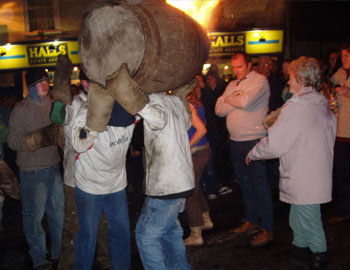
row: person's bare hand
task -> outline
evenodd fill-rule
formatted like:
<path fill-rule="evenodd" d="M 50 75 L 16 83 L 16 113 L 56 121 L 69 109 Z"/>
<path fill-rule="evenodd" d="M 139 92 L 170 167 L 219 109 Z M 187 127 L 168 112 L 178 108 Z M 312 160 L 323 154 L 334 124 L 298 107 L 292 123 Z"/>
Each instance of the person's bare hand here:
<path fill-rule="evenodd" d="M 250 164 L 252 161 L 247 155 L 246 160 L 246 165 L 250 165 Z"/>

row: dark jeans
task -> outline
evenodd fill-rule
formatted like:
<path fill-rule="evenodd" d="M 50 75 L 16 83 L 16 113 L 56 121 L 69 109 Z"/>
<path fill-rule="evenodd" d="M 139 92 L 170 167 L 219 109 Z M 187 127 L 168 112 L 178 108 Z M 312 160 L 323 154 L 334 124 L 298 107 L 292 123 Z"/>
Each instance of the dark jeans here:
<path fill-rule="evenodd" d="M 238 183 L 241 188 L 242 198 L 244 203 L 245 209 L 246 220 L 253 224 L 260 224 L 261 228 L 269 232 L 273 232 L 273 225 L 274 221 L 272 203 L 270 183 L 268 182 L 266 169 L 264 161 L 254 161 L 248 166 L 246 165 L 245 160 L 248 153 L 260 140 L 253 140 L 251 141 L 230 141 L 230 151 L 231 159 L 236 175 Z"/>
<path fill-rule="evenodd" d="M 267 173 L 269 181 L 277 183 L 279 183 L 279 168 L 280 162 L 279 164 L 279 159 L 269 159 L 271 160 L 266 160 L 265 164 L 266 164 L 267 169 Z"/>
<path fill-rule="evenodd" d="M 218 194 L 218 186 L 231 186 L 235 178 L 234 171 L 232 167 L 232 163 L 230 162 L 229 145 L 229 140 L 223 135 L 218 135 L 210 141 L 211 155 L 205 170 L 202 176 L 201 181 L 201 188 L 208 194 Z"/>
<path fill-rule="evenodd" d="M 350 168 L 349 164 L 350 152 L 350 143 L 337 141 L 336 141 L 335 145 L 334 154 L 335 183 L 335 193 L 338 210 L 340 216 L 346 217 L 350 217 Z"/>

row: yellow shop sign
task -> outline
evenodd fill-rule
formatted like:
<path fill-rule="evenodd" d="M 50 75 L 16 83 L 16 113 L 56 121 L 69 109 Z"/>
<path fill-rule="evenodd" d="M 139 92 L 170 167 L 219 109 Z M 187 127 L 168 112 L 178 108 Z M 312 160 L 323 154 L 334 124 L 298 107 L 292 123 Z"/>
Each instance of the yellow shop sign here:
<path fill-rule="evenodd" d="M 249 54 L 261 54 L 278 53 L 282 53 L 283 49 L 283 30 L 257 30 L 253 31 L 246 31 L 246 52 Z"/>
<path fill-rule="evenodd" d="M 60 41 L 56 42 L 50 41 L 52 42 L 46 42 L 27 44 L 12 44 L 4 46 L 0 46 L 0 70 L 23 69 L 34 67 L 52 67 L 56 65 L 58 55 L 63 54 L 69 57 L 73 64 L 79 64 L 80 60 L 78 48 L 78 41 Z"/>
<path fill-rule="evenodd" d="M 235 52 L 240 51 L 244 51 L 245 45 L 245 33 L 209 33 L 208 36 L 211 45 L 209 53 L 210 56 L 228 55 L 232 55 Z"/>
<path fill-rule="evenodd" d="M 210 46 L 209 56 L 229 56 L 239 51 L 243 51 L 249 54 L 267 54 L 282 53 L 283 47 L 283 30 L 251 30 L 253 31 L 235 32 L 217 32 L 209 33 L 208 36 L 210 42 L 211 48 Z"/>
<path fill-rule="evenodd" d="M 54 46 L 55 45 L 47 46 L 49 45 L 39 46 L 27 46 L 27 52 L 29 64 L 30 65 L 45 64 L 56 63 L 58 55 L 62 54 L 63 55 L 67 55 L 68 50 L 67 45 L 66 43 L 61 43 L 61 44 Z"/>

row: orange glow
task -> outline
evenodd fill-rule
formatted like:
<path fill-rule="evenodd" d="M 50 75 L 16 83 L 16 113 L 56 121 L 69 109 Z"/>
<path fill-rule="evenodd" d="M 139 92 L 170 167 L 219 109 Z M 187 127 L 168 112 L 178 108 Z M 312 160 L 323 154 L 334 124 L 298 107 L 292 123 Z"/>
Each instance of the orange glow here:
<path fill-rule="evenodd" d="M 16 3 L 15 2 L 17 1 L 7 1 L 7 2 L 0 5 L 0 8 L 12 8 L 16 7 Z"/>
<path fill-rule="evenodd" d="M 207 28 L 210 19 L 211 13 L 216 6 L 219 2 L 219 0 L 166 0 L 167 3 L 183 11 L 194 19 L 205 28 Z"/>

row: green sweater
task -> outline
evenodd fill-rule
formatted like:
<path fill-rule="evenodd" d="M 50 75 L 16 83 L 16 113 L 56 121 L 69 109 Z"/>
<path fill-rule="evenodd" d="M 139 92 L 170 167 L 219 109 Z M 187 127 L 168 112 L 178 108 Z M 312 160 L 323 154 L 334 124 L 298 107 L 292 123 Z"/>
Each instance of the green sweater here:
<path fill-rule="evenodd" d="M 30 152 L 25 142 L 25 135 L 29 132 L 31 132 L 51 124 L 49 117 L 51 106 L 50 100 L 42 104 L 28 97 L 17 104 L 10 115 L 8 137 L 7 141 L 10 148 L 17 152 L 16 162 L 21 171 L 26 171 L 47 168 L 59 163 L 60 159 L 57 146 L 55 145 L 41 148 Z"/>

